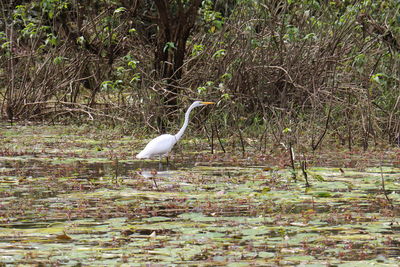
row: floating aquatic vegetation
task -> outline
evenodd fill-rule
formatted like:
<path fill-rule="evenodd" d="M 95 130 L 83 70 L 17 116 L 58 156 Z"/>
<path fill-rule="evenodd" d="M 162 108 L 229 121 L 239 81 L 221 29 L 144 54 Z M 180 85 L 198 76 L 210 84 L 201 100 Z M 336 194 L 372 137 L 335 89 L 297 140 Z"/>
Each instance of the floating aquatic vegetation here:
<path fill-rule="evenodd" d="M 36 126 L 3 131 L 0 140 L 3 147 L 0 162 L 0 264 L 60 264 L 119 265 L 140 266 L 144 264 L 183 265 L 206 263 L 210 265 L 263 265 L 330 264 L 344 266 L 366 266 L 374 264 L 395 265 L 398 261 L 400 237 L 399 212 L 399 167 L 394 165 L 381 166 L 362 164 L 364 168 L 339 166 L 329 167 L 317 166 L 308 168 L 311 187 L 307 187 L 299 174 L 299 181 L 294 182 L 289 170 L 271 165 L 233 163 L 229 164 L 208 164 L 199 152 L 195 154 L 198 161 L 179 156 L 167 167 L 164 163 L 160 166 L 158 161 L 135 161 L 131 155 L 135 153 L 128 138 L 98 141 L 95 135 L 86 136 L 78 131 L 74 133 L 64 128 Z M 382 176 L 384 177 L 386 193 L 392 203 L 392 207 L 383 193 L 381 185 Z M 64 140 L 68 131 L 68 141 Z"/>

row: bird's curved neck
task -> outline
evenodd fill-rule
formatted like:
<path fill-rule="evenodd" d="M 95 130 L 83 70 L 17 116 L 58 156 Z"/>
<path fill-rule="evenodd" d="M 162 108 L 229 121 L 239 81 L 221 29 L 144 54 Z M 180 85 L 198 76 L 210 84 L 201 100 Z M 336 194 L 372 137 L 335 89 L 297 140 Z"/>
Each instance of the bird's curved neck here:
<path fill-rule="evenodd" d="M 189 117 L 191 112 L 194 107 L 192 104 L 188 109 L 185 114 L 185 118 L 184 123 L 182 127 L 179 131 L 175 136 L 176 141 L 178 141 L 183 135 L 188 125 L 189 121 Z"/>

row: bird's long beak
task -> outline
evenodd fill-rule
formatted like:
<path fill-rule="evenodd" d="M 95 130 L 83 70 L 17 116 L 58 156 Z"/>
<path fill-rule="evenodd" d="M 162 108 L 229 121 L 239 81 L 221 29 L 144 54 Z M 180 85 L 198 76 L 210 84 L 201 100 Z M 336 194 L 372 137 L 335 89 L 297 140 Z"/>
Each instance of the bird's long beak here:
<path fill-rule="evenodd" d="M 201 104 L 205 105 L 214 104 L 216 103 L 214 102 L 201 102 Z"/>

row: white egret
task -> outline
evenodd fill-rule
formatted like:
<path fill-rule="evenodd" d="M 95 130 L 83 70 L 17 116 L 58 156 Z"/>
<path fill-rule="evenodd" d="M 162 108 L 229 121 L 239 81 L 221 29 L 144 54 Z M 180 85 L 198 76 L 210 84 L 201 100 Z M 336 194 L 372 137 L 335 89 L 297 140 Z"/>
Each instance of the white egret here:
<path fill-rule="evenodd" d="M 135 156 L 139 159 L 146 158 L 150 158 L 154 156 L 158 156 L 161 157 L 168 154 L 184 133 L 188 125 L 189 121 L 189 116 L 192 110 L 196 107 L 212 104 L 215 102 L 209 102 L 195 101 L 188 109 L 185 114 L 185 118 L 184 123 L 182 127 L 177 134 L 173 135 L 169 134 L 164 134 L 157 137 L 150 141 L 146 146 L 140 153 Z"/>

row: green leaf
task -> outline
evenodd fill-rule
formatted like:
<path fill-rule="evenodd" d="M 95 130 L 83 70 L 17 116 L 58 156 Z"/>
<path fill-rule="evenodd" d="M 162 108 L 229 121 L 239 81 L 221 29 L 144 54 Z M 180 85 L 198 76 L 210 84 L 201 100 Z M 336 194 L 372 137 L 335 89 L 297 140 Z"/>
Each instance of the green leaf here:
<path fill-rule="evenodd" d="M 195 44 L 193 47 L 191 55 L 193 56 L 197 56 L 198 55 L 202 52 L 204 51 L 204 45 L 200 44 Z"/>
<path fill-rule="evenodd" d="M 67 58 L 60 56 L 59 56 L 53 59 L 53 61 L 54 64 L 62 64 L 60 63 L 64 62 L 65 58 L 66 60 Z"/>
<path fill-rule="evenodd" d="M 263 194 L 267 193 L 271 191 L 271 188 L 269 187 L 264 187 L 261 192 Z"/>
<path fill-rule="evenodd" d="M 329 192 L 314 192 L 313 194 L 315 197 L 324 198 L 332 197 L 332 194 Z"/>
<path fill-rule="evenodd" d="M 199 94 L 202 94 L 206 92 L 207 90 L 207 88 L 202 86 L 203 87 L 198 87 L 197 90 Z"/>
<path fill-rule="evenodd" d="M 221 49 L 217 51 L 213 54 L 212 58 L 220 58 L 224 56 L 225 56 L 226 52 L 226 49 Z"/>
<path fill-rule="evenodd" d="M 169 51 L 171 49 L 176 49 L 175 43 L 173 42 L 167 42 L 164 47 L 163 52 L 166 52 L 167 50 Z"/>
<path fill-rule="evenodd" d="M 2 44 L 1 47 L 2 49 L 6 49 L 6 50 L 10 49 L 10 45 L 11 43 L 10 42 L 6 42 Z"/>
<path fill-rule="evenodd" d="M 126 8 L 124 7 L 120 7 L 116 9 L 116 11 L 115 9 L 113 13 L 116 14 L 126 11 Z"/>
<path fill-rule="evenodd" d="M 135 82 L 140 81 L 141 77 L 140 73 L 135 73 L 131 80 L 130 79 L 130 83 L 134 83 Z"/>
<path fill-rule="evenodd" d="M 382 78 L 387 78 L 388 76 L 386 74 L 382 73 L 379 73 L 372 75 L 370 79 L 371 82 L 374 82 L 381 85 L 384 82 Z"/>
<path fill-rule="evenodd" d="M 316 173 L 312 172 L 308 170 L 307 173 L 311 175 L 315 180 L 320 181 L 325 181 L 325 179 L 320 175 Z"/>
<path fill-rule="evenodd" d="M 100 88 L 103 90 L 107 90 L 114 89 L 114 85 L 112 81 L 105 81 L 101 83 Z"/>
<path fill-rule="evenodd" d="M 315 33 L 310 33 L 306 35 L 305 35 L 303 39 L 306 40 L 316 40 L 316 36 Z"/>
<path fill-rule="evenodd" d="M 77 41 L 78 44 L 83 45 L 85 42 L 85 38 L 83 36 L 79 36 L 81 37 L 78 37 L 76 41 Z"/>
<path fill-rule="evenodd" d="M 232 78 L 232 74 L 230 73 L 224 73 L 221 77 L 222 80 L 231 80 Z"/>
<path fill-rule="evenodd" d="M 207 81 L 206 84 L 206 86 L 210 87 L 214 85 L 214 82 L 212 81 Z"/>
<path fill-rule="evenodd" d="M 221 98 L 225 100 L 229 100 L 231 98 L 230 94 L 226 93 L 225 93 L 221 95 Z"/>
<path fill-rule="evenodd" d="M 132 68 L 134 71 L 136 68 L 138 63 L 139 65 L 140 62 L 136 60 L 131 60 L 128 62 L 128 66 Z"/>
<path fill-rule="evenodd" d="M 291 128 L 286 128 L 281 132 L 284 133 L 288 133 L 292 132 Z"/>

